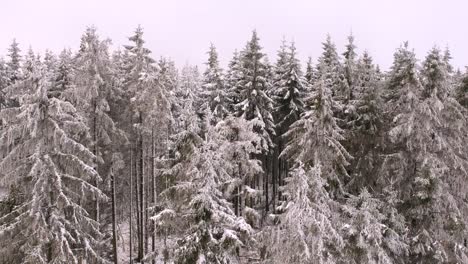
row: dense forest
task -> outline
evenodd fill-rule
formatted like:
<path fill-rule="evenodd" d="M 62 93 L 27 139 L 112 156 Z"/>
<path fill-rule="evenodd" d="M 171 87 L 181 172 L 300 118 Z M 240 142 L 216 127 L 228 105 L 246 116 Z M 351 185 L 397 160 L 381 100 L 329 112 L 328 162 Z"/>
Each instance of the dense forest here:
<path fill-rule="evenodd" d="M 227 263 L 350 263 L 468 263 L 468 74 L 452 67 L 450 50 L 434 47 L 419 61 L 407 41 L 395 50 L 392 67 L 382 72 L 367 51 L 357 54 L 353 36 L 348 36 L 348 43 L 340 53 L 329 36 L 322 42 L 323 52 L 316 61 L 300 62 L 294 43 L 282 41 L 275 58 L 267 58 L 255 30 L 245 45 L 233 54 L 226 69 L 221 68 L 215 45 L 207 46 L 207 60 L 203 69 L 187 64 L 179 69 L 169 57 L 154 58 L 145 44 L 142 27 L 129 33 L 128 44 L 111 52 L 111 40 L 100 37 L 95 27 L 90 27 L 83 33 L 78 51 L 64 49 L 60 54 L 23 51 L 15 40 L 0 63 L 0 193 L 0 248 L 0 263 L 65 263 Z"/>

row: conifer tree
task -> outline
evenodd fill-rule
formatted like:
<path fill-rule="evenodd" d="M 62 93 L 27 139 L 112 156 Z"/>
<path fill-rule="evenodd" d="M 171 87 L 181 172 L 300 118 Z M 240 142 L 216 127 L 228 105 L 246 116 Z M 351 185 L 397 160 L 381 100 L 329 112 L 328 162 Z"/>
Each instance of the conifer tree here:
<path fill-rule="evenodd" d="M 19 45 L 16 41 L 16 39 L 14 39 L 8 50 L 8 55 L 9 59 L 7 63 L 7 71 L 9 82 L 9 84 L 12 84 L 21 78 L 21 58 Z"/>
<path fill-rule="evenodd" d="M 6 64 L 3 58 L 1 56 L 0 59 L 0 109 L 4 109 L 2 108 L 6 107 L 6 97 L 4 89 L 5 88 L 7 87 L 9 82 Z"/>
<path fill-rule="evenodd" d="M 235 106 L 239 103 L 241 99 L 240 94 L 241 88 L 239 87 L 242 74 L 240 66 L 241 66 L 239 54 L 237 50 L 233 53 L 233 57 L 230 61 L 228 65 L 228 69 L 226 75 L 226 83 L 228 94 L 228 110 L 230 114 L 234 114 L 236 110 Z"/>
<path fill-rule="evenodd" d="M 89 217 L 89 213 L 83 205 L 85 201 L 93 198 L 104 199 L 105 195 L 87 181 L 100 181 L 100 176 L 93 167 L 94 155 L 80 140 L 89 139 L 88 128 L 72 104 L 57 98 L 48 96 L 49 82 L 40 66 L 34 64 L 26 79 L 17 83 L 9 89 L 12 97 L 17 98 L 21 106 L 4 109 L 0 112 L 2 122 L 8 126 L 0 132 L 1 148 L 4 155 L 0 163 L 2 181 L 21 186 L 24 195 L 23 202 L 9 213 L 0 217 L 0 238 L 2 261 L 14 263 L 82 263 L 83 260 L 98 263 L 106 263 L 97 250 L 102 236 L 99 230 L 99 223 Z"/>
<path fill-rule="evenodd" d="M 459 200 L 454 196 L 463 181 L 459 177 L 465 178 L 467 162 L 466 155 L 462 149 L 463 143 L 466 139 L 463 132 L 458 132 L 465 127 L 466 119 L 463 113 L 463 108 L 453 99 L 447 96 L 448 84 L 447 69 L 439 50 L 435 48 L 430 51 L 424 62 L 421 77 L 417 73 L 414 53 L 409 51 L 406 43 L 401 49 L 397 50 L 389 84 L 392 106 L 399 105 L 389 134 L 395 153 L 389 157 L 399 166 L 391 167 L 392 162 L 388 162 L 387 173 L 392 173 L 392 178 L 398 185 L 402 202 L 402 213 L 407 219 L 410 224 L 411 251 L 410 258 L 411 262 L 435 263 L 457 261 L 462 261 L 466 259 L 466 253 L 458 250 L 462 238 L 458 236 L 464 217 L 460 208 L 465 207 L 464 202 Z M 440 235 L 440 230 L 445 230 L 444 235 Z"/>
<path fill-rule="evenodd" d="M 309 89 L 313 86 L 316 79 L 316 74 L 314 66 L 312 62 L 312 58 L 310 57 L 309 56 L 306 65 L 306 69 L 305 74 L 304 76 L 307 82 L 307 88 Z"/>
<path fill-rule="evenodd" d="M 261 146 L 265 153 L 269 152 L 273 146 L 271 136 L 274 135 L 274 121 L 271 113 L 273 108 L 272 99 L 267 95 L 270 85 L 270 81 L 267 77 L 268 73 L 268 66 L 264 61 L 265 54 L 261 52 L 261 48 L 256 31 L 253 31 L 251 40 L 246 45 L 240 56 L 240 69 L 241 77 L 234 92 L 239 95 L 239 101 L 235 106 L 235 115 L 244 117 L 247 120 L 254 120 L 258 123 L 255 128 L 256 133 L 258 133 L 262 139 Z"/>
<path fill-rule="evenodd" d="M 468 68 L 465 73 L 462 77 L 460 82 L 456 87 L 455 96 L 458 102 L 467 109 L 468 109 Z"/>
<path fill-rule="evenodd" d="M 344 60 L 343 67 L 344 72 L 344 76 L 346 80 L 346 86 L 347 90 L 345 92 L 345 102 L 353 101 L 355 97 L 354 92 L 356 80 L 356 63 L 357 55 L 355 51 L 356 47 L 354 44 L 354 36 L 351 34 L 348 38 L 348 43 L 346 46 L 345 52 L 343 54 Z"/>
<path fill-rule="evenodd" d="M 384 117 L 381 110 L 383 106 L 381 87 L 375 67 L 369 54 L 365 51 L 359 60 L 356 67 L 356 76 L 354 89 L 354 94 L 355 98 L 352 102 L 354 110 L 349 114 L 349 132 L 346 146 L 350 152 L 355 158 L 351 163 L 349 170 L 352 175 L 352 179 L 348 185 L 350 190 L 359 191 L 365 186 L 371 184 L 373 190 L 377 191 L 377 181 L 381 180 L 377 177 L 381 162 L 380 155 L 384 142 L 382 141 L 384 130 Z"/>
<path fill-rule="evenodd" d="M 344 139 L 343 134 L 343 130 L 337 125 L 337 119 L 333 113 L 333 109 L 336 107 L 337 103 L 332 96 L 333 80 L 327 79 L 325 74 L 321 74 L 321 78 L 315 85 L 311 94 L 306 100 L 308 107 L 300 119 L 293 123 L 289 130 L 285 135 L 288 140 L 288 144 L 281 154 L 282 157 L 295 162 L 301 161 L 306 166 L 314 166 L 316 162 L 320 162 L 322 169 L 321 176 L 326 180 L 331 196 L 338 194 L 343 192 L 343 179 L 349 177 L 346 170 L 351 157 L 341 143 Z M 316 153 L 320 153 L 320 160 L 316 160 Z M 327 71 L 323 67 L 322 70 Z"/>
<path fill-rule="evenodd" d="M 251 228 L 243 218 L 236 216 L 227 200 L 223 188 L 229 187 L 235 184 L 232 172 L 235 167 L 229 155 L 232 151 L 232 141 L 227 137 L 231 132 L 228 124 L 222 121 L 215 126 L 211 126 L 211 122 L 208 118 L 206 140 L 201 139 L 194 131 L 189 130 L 180 135 L 177 146 L 179 158 L 177 163 L 168 172 L 174 176 L 175 184 L 162 193 L 167 205 L 172 204 L 171 208 L 162 211 L 153 218 L 159 225 L 163 225 L 164 221 L 170 210 L 172 214 L 184 216 L 178 219 L 178 237 L 177 246 L 174 250 L 174 263 L 239 263 L 239 257 L 236 252 L 240 247 L 244 247 L 249 240 L 252 232 Z M 211 114 L 207 111 L 207 117 L 211 118 Z M 252 142 L 248 142 L 252 151 Z"/>
<path fill-rule="evenodd" d="M 218 59 L 218 54 L 214 45 L 212 44 L 208 53 L 208 62 L 206 63 L 207 67 L 203 75 L 202 91 L 202 97 L 205 103 L 209 105 L 210 111 L 212 111 L 214 116 L 219 120 L 223 119 L 228 113 L 226 101 L 227 99 L 227 93 L 226 88 L 224 82 L 224 76 L 220 67 Z"/>
<path fill-rule="evenodd" d="M 286 184 L 283 189 L 286 200 L 279 208 L 283 213 L 278 217 L 280 223 L 271 230 L 271 248 L 267 258 L 268 263 L 338 263 L 339 252 L 343 246 L 343 241 L 335 222 L 336 218 L 336 214 L 333 210 L 333 202 L 325 189 L 326 184 L 322 174 L 323 169 L 318 160 L 317 160 L 314 167 L 305 168 L 302 162 L 299 161 L 291 172 L 290 177 L 286 178 Z"/>

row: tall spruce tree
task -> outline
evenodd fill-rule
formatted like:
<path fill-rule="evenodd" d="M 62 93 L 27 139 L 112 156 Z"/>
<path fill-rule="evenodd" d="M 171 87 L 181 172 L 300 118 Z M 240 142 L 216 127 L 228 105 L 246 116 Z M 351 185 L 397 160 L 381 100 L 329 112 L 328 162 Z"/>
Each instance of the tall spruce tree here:
<path fill-rule="evenodd" d="M 226 100 L 228 99 L 228 96 L 224 81 L 224 76 L 222 70 L 219 65 L 218 54 L 214 45 L 212 44 L 208 53 L 208 62 L 206 63 L 207 67 L 203 75 L 202 87 L 203 91 L 201 96 L 205 102 L 208 106 L 210 110 L 216 118 L 216 121 L 222 120 L 228 113 Z"/>
<path fill-rule="evenodd" d="M 261 147 L 265 153 L 269 152 L 273 146 L 271 136 L 274 135 L 274 123 L 272 114 L 273 104 L 272 99 L 268 96 L 267 92 L 270 86 L 270 81 L 266 78 L 268 74 L 268 65 L 264 62 L 265 55 L 262 51 L 256 31 L 253 31 L 251 40 L 246 45 L 240 56 L 240 69 L 241 77 L 237 84 L 235 93 L 239 95 L 239 101 L 235 106 L 235 116 L 242 116 L 247 120 L 255 120 L 256 124 L 255 131 L 262 138 Z"/>
<path fill-rule="evenodd" d="M 9 59 L 7 62 L 7 71 L 9 82 L 9 84 L 12 84 L 17 81 L 21 79 L 21 50 L 17 41 L 14 39 L 8 50 L 8 55 Z"/>
<path fill-rule="evenodd" d="M 98 189 L 87 182 L 100 180 L 100 176 L 93 167 L 95 154 L 79 141 L 89 139 L 88 127 L 72 104 L 55 97 L 49 97 L 48 90 L 51 86 L 44 70 L 34 63 L 25 81 L 20 81 L 10 88 L 11 96 L 19 100 L 21 106 L 3 109 L 0 114 L 3 123 L 8 125 L 1 132 L 1 149 L 4 155 L 0 163 L 2 181 L 21 186 L 24 201 L 10 212 L 0 217 L 0 238 L 2 261 L 7 263 L 79 263 L 85 262 L 107 263 L 97 252 L 102 236 L 99 230 L 99 223 L 90 218 L 89 213 L 83 203 L 92 198 L 102 199 L 106 196 Z"/>

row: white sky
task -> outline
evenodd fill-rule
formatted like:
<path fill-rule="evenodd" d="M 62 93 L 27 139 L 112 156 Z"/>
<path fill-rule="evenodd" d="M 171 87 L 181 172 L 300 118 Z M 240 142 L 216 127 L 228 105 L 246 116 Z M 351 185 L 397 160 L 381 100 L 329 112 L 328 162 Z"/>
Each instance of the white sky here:
<path fill-rule="evenodd" d="M 321 1 L 309 0 L 173 0 L 27 0 L 1 0 L 0 5 L 0 55 L 5 55 L 13 38 L 17 39 L 24 52 L 31 46 L 34 50 L 43 52 L 47 47 L 57 53 L 65 47 L 78 48 L 80 37 L 87 25 L 95 25 L 102 37 L 112 38 L 114 48 L 127 43 L 127 37 L 131 35 L 139 23 L 144 28 L 147 45 L 153 52 L 155 58 L 164 55 L 173 58 L 179 67 L 186 63 L 202 65 L 206 59 L 206 52 L 211 41 L 217 46 L 224 67 L 230 59 L 234 50 L 243 48 L 253 29 L 257 29 L 261 43 L 272 62 L 276 60 L 276 52 L 284 35 L 287 40 L 295 39 L 300 57 L 304 60 L 310 55 L 314 60 L 320 55 L 322 42 L 328 32 L 342 54 L 348 33 L 352 31 L 355 36 L 359 52 L 367 49 L 384 70 L 391 65 L 394 50 L 404 41 L 408 40 L 421 61 L 432 45 L 451 48 L 454 66 L 462 68 L 468 63 L 468 18 L 466 14 L 468 7 L 468 0 L 390 0 L 386 1 L 372 0 L 326 0 Z"/>

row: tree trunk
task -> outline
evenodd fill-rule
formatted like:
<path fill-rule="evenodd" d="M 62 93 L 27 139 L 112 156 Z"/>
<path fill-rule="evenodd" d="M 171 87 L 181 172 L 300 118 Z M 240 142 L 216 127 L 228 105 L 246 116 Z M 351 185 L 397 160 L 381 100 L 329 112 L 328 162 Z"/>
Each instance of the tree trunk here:
<path fill-rule="evenodd" d="M 270 166 L 270 162 L 269 155 L 268 155 L 265 157 L 266 173 L 264 173 L 264 181 L 265 199 L 265 211 L 268 212 L 269 210 L 269 177 L 270 169 L 269 171 Z"/>
<path fill-rule="evenodd" d="M 152 130 L 152 150 L 151 158 L 152 156 L 151 165 L 151 176 L 152 174 L 151 181 L 152 181 L 151 188 L 152 186 L 151 192 L 152 196 L 151 198 L 152 206 L 155 206 L 156 200 L 156 189 L 155 168 L 155 152 L 154 131 L 154 127 Z M 151 223 L 151 227 L 150 229 L 152 233 L 151 238 L 151 243 L 152 247 L 151 248 L 152 252 L 155 252 L 156 249 L 155 244 L 156 240 L 155 233 L 155 223 L 153 222 Z M 153 259 L 151 264 L 155 264 L 155 259 Z"/>
<path fill-rule="evenodd" d="M 136 148 L 135 151 L 135 159 L 134 163 L 135 169 L 135 188 L 136 216 L 137 236 L 137 245 L 136 243 L 137 249 L 137 259 L 139 262 L 140 252 L 140 237 L 141 233 L 140 216 L 140 191 L 141 193 L 139 181 L 140 183 L 140 173 L 138 169 L 139 152 Z"/>
<path fill-rule="evenodd" d="M 98 139 L 97 132 L 98 134 L 97 127 L 97 117 L 96 113 L 97 107 L 97 100 L 95 99 L 93 100 L 94 105 L 93 106 L 94 110 L 93 117 L 93 139 L 94 147 L 93 145 L 94 162 L 95 170 L 98 171 Z M 100 222 L 100 217 L 99 198 L 95 197 L 95 221 Z M 95 179 L 94 184 L 96 188 L 99 188 L 99 184 L 98 179 Z"/>
<path fill-rule="evenodd" d="M 111 192 L 112 198 L 112 227 L 113 233 L 112 231 L 113 238 L 113 242 L 114 264 L 118 264 L 118 260 L 117 241 L 116 220 L 116 201 L 115 182 L 115 176 L 113 172 L 112 165 L 111 163 Z"/>
<path fill-rule="evenodd" d="M 130 153 L 130 201 L 130 211 L 129 232 L 129 250 L 130 264 L 133 264 L 133 253 L 132 255 L 133 250 L 133 246 L 132 242 L 133 238 L 132 236 L 133 222 L 133 162 L 134 164 L 133 157 L 133 148 L 131 148 Z"/>
<path fill-rule="evenodd" d="M 143 135 L 142 131 L 140 131 L 139 142 L 139 149 L 140 153 L 139 162 L 140 192 L 140 226 L 140 230 L 139 253 L 139 259 L 142 264 L 143 262 L 142 260 L 144 256 L 144 221 L 144 203 L 145 191 L 144 186 L 145 188 L 144 175 L 144 160 L 143 139 Z M 143 123 L 142 113 L 140 111 L 139 116 L 139 122 L 141 126 Z"/>

